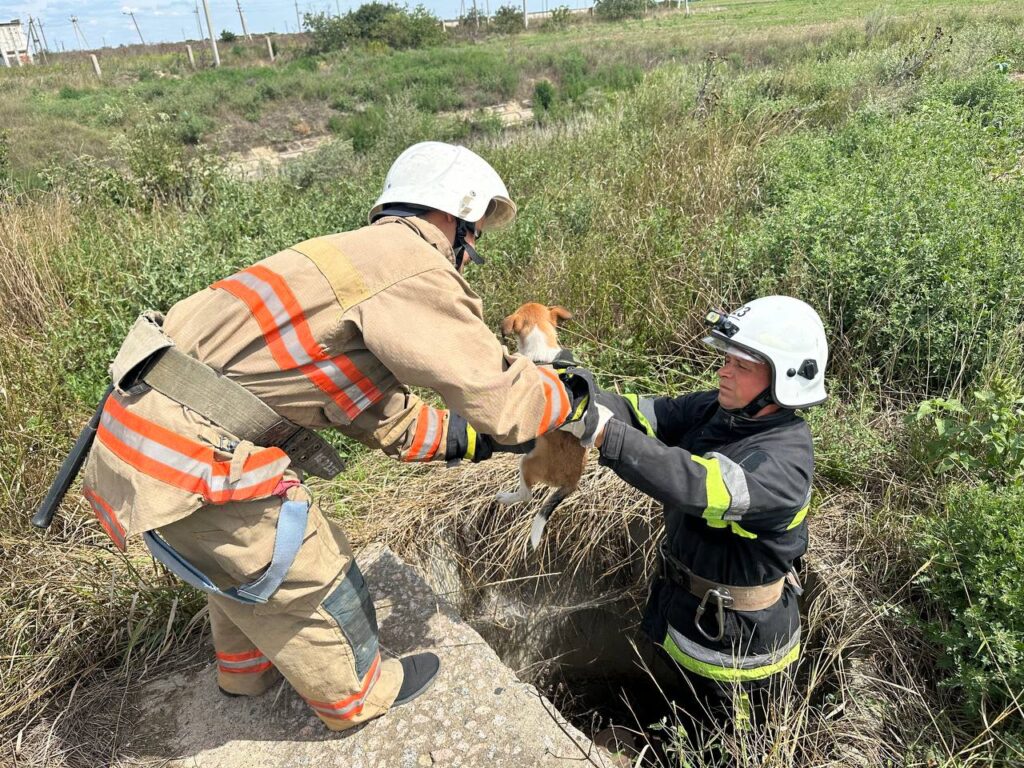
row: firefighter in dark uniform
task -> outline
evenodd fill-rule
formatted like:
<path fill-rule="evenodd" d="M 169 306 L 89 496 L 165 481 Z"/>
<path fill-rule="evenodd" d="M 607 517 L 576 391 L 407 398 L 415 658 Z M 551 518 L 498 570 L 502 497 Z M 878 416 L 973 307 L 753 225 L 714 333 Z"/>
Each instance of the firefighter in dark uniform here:
<path fill-rule="evenodd" d="M 824 374 L 828 353 L 823 324 L 813 308 L 792 297 L 770 296 L 754 300 L 730 314 L 708 313 L 709 335 L 704 341 L 726 353 L 717 390 L 667 398 L 601 393 L 603 430 L 597 440 L 601 463 L 664 505 L 665 538 L 660 542 L 661 570 L 653 585 L 641 628 L 654 645 L 651 662 L 658 683 L 694 723 L 729 729 L 759 723 L 800 655 L 799 584 L 794 567 L 807 548 L 807 516 L 814 467 L 812 435 L 797 410 L 825 401 Z"/>

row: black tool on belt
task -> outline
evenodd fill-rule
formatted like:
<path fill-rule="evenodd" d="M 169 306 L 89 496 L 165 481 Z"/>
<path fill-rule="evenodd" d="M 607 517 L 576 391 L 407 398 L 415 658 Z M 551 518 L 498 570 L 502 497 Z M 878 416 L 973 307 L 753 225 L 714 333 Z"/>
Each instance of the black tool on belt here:
<path fill-rule="evenodd" d="M 51 524 L 56 512 L 68 490 L 79 473 L 92 446 L 104 407 L 113 387 L 108 386 L 93 415 L 78 437 L 71 451 L 62 463 L 60 468 L 43 501 L 31 519 L 32 526 L 45 530 Z"/>

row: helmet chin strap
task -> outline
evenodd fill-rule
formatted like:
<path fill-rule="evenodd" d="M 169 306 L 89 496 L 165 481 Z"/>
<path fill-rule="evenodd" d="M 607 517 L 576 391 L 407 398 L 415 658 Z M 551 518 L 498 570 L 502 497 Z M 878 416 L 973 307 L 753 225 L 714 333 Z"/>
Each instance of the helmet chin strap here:
<path fill-rule="evenodd" d="M 466 239 L 466 235 L 475 231 L 475 225 L 459 218 L 456 227 L 455 239 L 453 246 L 456 268 L 461 270 L 464 261 L 467 257 L 473 262 L 477 264 L 484 264 L 484 259 L 479 256 L 474 246 L 469 243 Z"/>
<path fill-rule="evenodd" d="M 765 407 L 775 403 L 770 386 L 766 388 L 744 407 L 725 410 L 749 418 L 753 418 Z"/>

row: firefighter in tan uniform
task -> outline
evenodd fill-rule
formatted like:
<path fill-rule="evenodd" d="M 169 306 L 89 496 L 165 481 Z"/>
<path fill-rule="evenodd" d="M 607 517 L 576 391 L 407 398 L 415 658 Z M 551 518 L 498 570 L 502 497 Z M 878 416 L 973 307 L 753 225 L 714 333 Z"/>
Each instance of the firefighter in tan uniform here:
<path fill-rule="evenodd" d="M 589 373 L 577 368 L 559 376 L 503 349 L 483 321 L 481 302 L 460 274 L 465 258 L 481 261 L 473 246 L 481 233 L 510 223 L 516 210 L 500 177 L 482 158 L 461 147 L 427 141 L 409 148 L 393 164 L 366 228 L 308 240 L 267 258 L 177 303 L 163 318 L 151 312 L 138 320 L 111 368 L 115 389 L 107 400 L 85 472 L 84 492 L 104 528 L 121 549 L 130 534 L 142 534 L 154 555 L 185 581 L 207 591 L 220 689 L 234 695 L 260 695 L 283 674 L 331 730 L 341 730 L 373 718 L 423 692 L 440 666 L 433 653 L 386 660 L 379 651 L 374 607 L 343 531 L 323 515 L 302 480 L 300 465 L 331 454 L 310 430 L 331 427 L 404 461 L 479 460 L 563 425 L 588 441 L 596 431 Z M 450 410 L 432 408 L 410 392 L 409 385 L 437 391 Z"/>

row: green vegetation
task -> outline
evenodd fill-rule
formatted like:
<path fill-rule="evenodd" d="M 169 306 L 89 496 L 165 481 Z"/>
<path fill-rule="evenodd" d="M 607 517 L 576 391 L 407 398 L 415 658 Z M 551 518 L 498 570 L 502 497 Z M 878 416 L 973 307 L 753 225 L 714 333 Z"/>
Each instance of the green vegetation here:
<path fill-rule="evenodd" d="M 515 225 L 482 240 L 488 265 L 469 272 L 493 322 L 525 300 L 558 302 L 576 313 L 565 339 L 605 384 L 652 392 L 680 392 L 709 384 L 714 358 L 699 342 L 703 311 L 772 290 L 800 295 L 821 311 L 832 341 L 831 402 L 811 413 L 819 465 L 810 558 L 821 578 L 856 584 L 855 603 L 869 614 L 853 628 L 840 621 L 851 609 L 838 607 L 808 639 L 808 666 L 839 658 L 873 666 L 871 695 L 847 691 L 856 675 L 837 672 L 830 695 L 807 699 L 780 740 L 768 765 L 844 764 L 838 744 L 870 742 L 875 765 L 997 766 L 1021 761 L 1024 676 L 1024 443 L 1024 313 L 1024 50 L 1021 8 L 1011 1 L 972 5 L 906 0 L 887 13 L 862 0 L 840 4 L 785 0 L 774 3 L 721 2 L 721 12 L 693 3 L 696 13 L 606 24 L 398 51 L 356 46 L 284 49 L 279 67 L 240 66 L 192 74 L 168 58 L 116 63 L 101 86 L 71 68 L 0 73 L 10 140 L 0 139 L 0 189 L 7 174 L 17 182 L 0 201 L 0 528 L 4 669 L 0 693 L 1 744 L 23 733 L 23 756 L 53 740 L 81 750 L 81 764 L 103 764 L 119 746 L 75 730 L 73 712 L 57 721 L 77 680 L 74 711 L 135 683 L 144 668 L 191 644 L 204 627 L 195 593 L 179 588 L 138 549 L 116 554 L 76 499 L 44 540 L 26 522 L 103 385 L 107 364 L 133 317 L 146 307 L 162 308 L 244 265 L 310 236 L 360 226 L 392 158 L 409 143 L 429 137 L 465 141 L 494 162 L 521 206 Z M 338 138 L 257 183 L 237 179 L 208 144 L 224 120 L 252 139 L 281 131 L 313 109 Z M 320 490 L 353 527 L 372 537 L 374 482 L 409 483 L 409 474 L 349 445 L 355 469 Z M 532 98 L 539 125 L 501 132 L 491 121 L 449 114 L 512 98 Z M 866 706 L 871 722 L 854 719 L 854 703 Z M 43 123 L 75 140 L 38 134 Z"/>

